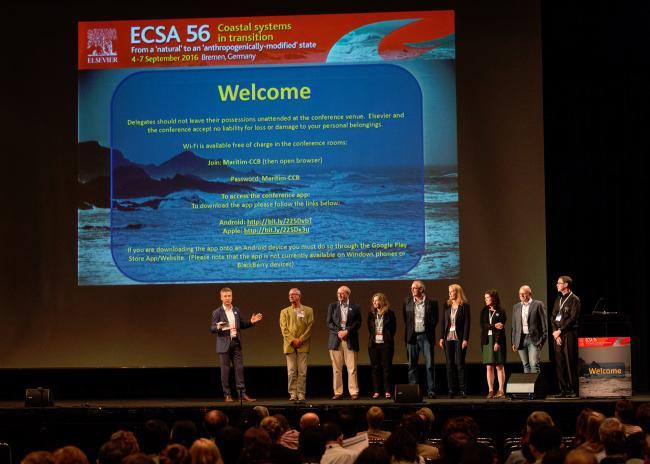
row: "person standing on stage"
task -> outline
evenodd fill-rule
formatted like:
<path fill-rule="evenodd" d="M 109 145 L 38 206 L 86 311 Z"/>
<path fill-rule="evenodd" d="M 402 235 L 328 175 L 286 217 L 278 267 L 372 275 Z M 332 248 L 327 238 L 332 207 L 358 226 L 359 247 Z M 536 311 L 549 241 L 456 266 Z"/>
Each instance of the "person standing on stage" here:
<path fill-rule="evenodd" d="M 518 353 L 523 365 L 524 373 L 540 373 L 541 360 L 541 352 L 547 337 L 547 312 L 544 303 L 538 300 L 532 299 L 532 290 L 527 284 L 520 287 L 518 294 L 520 301 L 513 306 L 513 314 L 511 336 L 512 351 Z"/>
<path fill-rule="evenodd" d="M 507 351 L 506 346 L 505 325 L 507 317 L 506 312 L 502 310 L 498 293 L 496 290 L 490 290 L 485 292 L 485 306 L 482 310 L 480 315 L 481 337 L 481 344 L 483 364 L 486 366 L 486 378 L 488 386 L 488 399 L 495 398 L 505 398 L 505 370 L 504 365 L 506 361 L 506 355 Z M 498 380 L 499 389 L 497 393 L 494 392 L 495 368 Z"/>
<path fill-rule="evenodd" d="M 439 345 L 445 351 L 447 380 L 449 394 L 449 398 L 452 398 L 459 388 L 461 398 L 466 398 L 467 384 L 465 362 L 465 357 L 468 346 L 470 327 L 470 307 L 460 285 L 454 283 L 448 287 L 449 297 L 443 315 Z"/>
<path fill-rule="evenodd" d="M 288 291 L 291 305 L 280 312 L 279 322 L 283 338 L 283 351 L 286 356 L 288 376 L 288 390 L 291 401 L 304 401 L 306 392 L 307 360 L 310 349 L 310 342 L 312 333 L 314 316 L 312 308 L 301 304 L 301 291 L 297 288 L 293 288 Z"/>
<path fill-rule="evenodd" d="M 371 310 L 368 315 L 367 323 L 369 332 L 369 340 L 368 347 L 369 357 L 372 369 L 372 375 L 374 391 L 372 398 L 376 399 L 380 397 L 380 392 L 383 388 L 385 398 L 391 398 L 391 386 L 390 379 L 394 349 L 394 338 L 396 331 L 396 317 L 394 312 L 390 308 L 389 302 L 383 293 L 376 293 L 372 298 L 372 305 Z"/>
<path fill-rule="evenodd" d="M 212 312 L 211 331 L 217 335 L 216 344 L 216 350 L 220 358 L 222 388 L 226 403 L 233 401 L 229 383 L 230 366 L 234 366 L 236 386 L 241 395 L 242 401 L 251 402 L 256 400 L 247 395 L 245 388 L 242 351 L 241 336 L 240 331 L 254 326 L 263 317 L 261 313 L 255 313 L 250 317 L 250 322 L 242 319 L 239 309 L 232 304 L 233 297 L 232 290 L 225 286 L 220 291 L 221 306 Z"/>
<path fill-rule="evenodd" d="M 559 294 L 554 303 L 551 318 L 553 340 L 557 375 L 560 391 L 556 398 L 576 398 L 578 393 L 578 348 L 577 331 L 581 305 L 580 300 L 572 291 L 572 279 L 568 276 L 560 276 L 557 281 L 556 287 Z"/>
<path fill-rule="evenodd" d="M 328 345 L 333 371 L 333 385 L 334 395 L 332 399 L 337 400 L 342 398 L 343 390 L 342 368 L 345 363 L 348 374 L 348 389 L 352 399 L 357 400 L 359 396 L 359 391 L 357 379 L 357 360 L 359 348 L 359 341 L 358 332 L 361 326 L 361 309 L 359 305 L 350 302 L 351 290 L 346 286 L 341 286 L 337 291 L 337 302 L 330 304 L 327 311 L 327 323 L 329 332 Z"/>
<path fill-rule="evenodd" d="M 411 296 L 403 303 L 403 316 L 405 323 L 405 338 L 408 361 L 408 380 L 410 384 L 419 384 L 418 367 L 419 355 L 421 351 L 424 358 L 427 376 L 427 394 L 429 398 L 435 398 L 435 368 L 434 359 L 435 337 L 435 328 L 438 322 L 438 302 L 426 296 L 424 283 L 418 279 L 411 283 Z"/>

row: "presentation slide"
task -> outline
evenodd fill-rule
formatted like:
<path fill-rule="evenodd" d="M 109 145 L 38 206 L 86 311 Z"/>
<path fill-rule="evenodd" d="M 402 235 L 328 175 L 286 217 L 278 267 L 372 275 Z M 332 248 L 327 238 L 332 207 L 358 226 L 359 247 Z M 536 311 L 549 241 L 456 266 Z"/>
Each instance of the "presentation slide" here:
<path fill-rule="evenodd" d="M 454 11 L 442 10 L 387 13 L 98 22 L 78 23 L 78 285 L 359 280 L 454 279 L 460 276 L 459 214 Z"/>

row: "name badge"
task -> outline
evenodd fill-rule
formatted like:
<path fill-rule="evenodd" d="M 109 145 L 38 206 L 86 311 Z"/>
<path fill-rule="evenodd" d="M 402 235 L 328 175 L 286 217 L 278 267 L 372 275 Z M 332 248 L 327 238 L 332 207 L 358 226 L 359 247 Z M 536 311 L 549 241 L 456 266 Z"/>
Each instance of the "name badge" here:
<path fill-rule="evenodd" d="M 488 336 L 493 335 L 492 330 L 489 330 L 488 332 Z"/>
<path fill-rule="evenodd" d="M 297 317 L 302 318 L 306 317 L 305 316 L 304 311 L 299 311 L 296 313 Z"/>
<path fill-rule="evenodd" d="M 556 322 L 560 322 L 562 317 L 561 313 L 558 313 L 555 319 Z"/>
<path fill-rule="evenodd" d="M 456 331 L 455 326 L 450 328 L 450 332 L 455 332 Z"/>
<path fill-rule="evenodd" d="M 383 333 L 377 333 L 375 337 L 375 342 L 378 343 L 383 343 Z"/>

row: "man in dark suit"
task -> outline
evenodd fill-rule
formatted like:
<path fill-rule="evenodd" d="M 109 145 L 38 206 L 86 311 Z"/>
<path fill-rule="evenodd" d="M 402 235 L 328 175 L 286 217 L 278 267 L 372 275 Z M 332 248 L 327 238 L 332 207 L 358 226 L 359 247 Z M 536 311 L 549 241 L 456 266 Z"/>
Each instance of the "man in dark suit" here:
<path fill-rule="evenodd" d="M 511 336 L 512 351 L 518 353 L 522 362 L 525 373 L 540 373 L 540 358 L 542 348 L 547 338 L 547 311 L 542 301 L 532 299 L 532 289 L 527 285 L 523 285 L 519 290 L 519 297 L 520 301 L 513 306 L 513 312 Z"/>
<path fill-rule="evenodd" d="M 435 367 L 434 362 L 435 330 L 438 320 L 438 302 L 427 297 L 425 293 L 425 285 L 421 280 L 415 280 L 411 286 L 411 296 L 405 302 L 403 306 L 403 316 L 405 323 L 405 338 L 408 360 L 408 380 L 410 384 L 418 384 L 418 364 L 420 351 L 422 352 L 425 362 L 427 377 L 427 393 L 429 398 L 435 398 Z"/>
<path fill-rule="evenodd" d="M 556 372 L 560 389 L 560 393 L 554 397 L 563 398 L 576 398 L 578 394 L 578 341 L 577 332 L 581 306 L 580 300 L 572 291 L 572 279 L 568 276 L 560 276 L 557 281 L 556 287 L 559 294 L 555 301 L 552 312 L 551 321 L 553 330 L 552 334 L 554 341 L 554 350 L 556 366 Z"/>
<path fill-rule="evenodd" d="M 263 318 L 261 313 L 254 313 L 249 322 L 241 318 L 240 310 L 232 304 L 232 292 L 230 288 L 224 287 L 220 291 L 221 306 L 212 312 L 211 331 L 217 335 L 216 350 L 220 358 L 222 388 L 226 402 L 233 402 L 229 384 L 230 367 L 234 364 L 236 387 L 241 393 L 241 400 L 248 402 L 256 401 L 246 394 L 244 378 L 242 349 L 240 331 L 251 327 Z"/>
<path fill-rule="evenodd" d="M 329 334 L 328 345 L 333 371 L 333 380 L 334 400 L 340 399 L 343 394 L 342 368 L 345 363 L 348 374 L 348 390 L 353 400 L 358 399 L 359 393 L 357 378 L 357 359 L 359 348 L 359 340 L 358 333 L 362 322 L 360 306 L 350 302 L 349 297 L 352 291 L 346 286 L 341 286 L 337 291 L 337 302 L 329 304 L 327 314 L 327 321 Z"/>

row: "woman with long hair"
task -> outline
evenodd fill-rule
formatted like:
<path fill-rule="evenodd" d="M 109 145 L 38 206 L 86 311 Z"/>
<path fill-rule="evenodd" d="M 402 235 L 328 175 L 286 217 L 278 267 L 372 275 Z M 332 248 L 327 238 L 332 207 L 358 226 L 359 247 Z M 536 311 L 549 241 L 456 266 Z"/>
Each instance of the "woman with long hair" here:
<path fill-rule="evenodd" d="M 457 284 L 453 284 L 448 287 L 449 297 L 446 303 L 441 324 L 441 337 L 438 345 L 445 351 L 447 379 L 449 398 L 453 398 L 459 391 L 461 399 L 466 397 L 467 385 L 465 362 L 465 357 L 469 342 L 470 320 L 470 306 L 461 286 Z"/>
<path fill-rule="evenodd" d="M 373 295 L 371 302 L 371 309 L 368 315 L 367 323 L 369 332 L 369 340 L 368 349 L 371 366 L 374 392 L 372 396 L 374 399 L 378 399 L 383 391 L 386 399 L 392 398 L 390 376 L 394 351 L 394 338 L 396 330 L 396 317 L 394 312 L 390 308 L 389 301 L 383 293 L 377 293 Z"/>
<path fill-rule="evenodd" d="M 480 314 L 482 359 L 483 363 L 486 367 L 486 377 L 488 388 L 487 399 L 498 398 L 505 398 L 505 370 L 504 365 L 506 361 L 506 348 L 505 325 L 507 319 L 506 312 L 502 310 L 498 293 L 496 290 L 489 290 L 484 293 L 485 305 Z M 499 391 L 495 394 L 494 390 L 495 368 L 498 381 Z"/>

